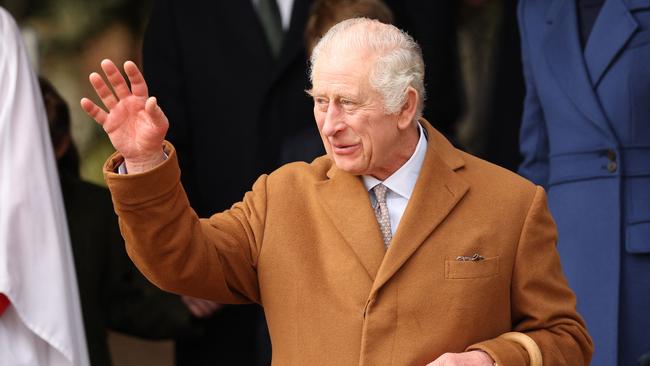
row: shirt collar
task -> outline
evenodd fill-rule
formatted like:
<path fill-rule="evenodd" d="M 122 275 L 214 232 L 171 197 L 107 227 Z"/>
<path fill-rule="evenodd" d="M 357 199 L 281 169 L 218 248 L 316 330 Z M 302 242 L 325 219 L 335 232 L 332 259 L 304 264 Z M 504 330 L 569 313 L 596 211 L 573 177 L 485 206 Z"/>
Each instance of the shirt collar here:
<path fill-rule="evenodd" d="M 408 200 L 411 196 L 422 166 L 426 153 L 427 140 L 425 132 L 421 125 L 418 123 L 419 134 L 420 136 L 414 152 L 407 162 L 403 165 L 383 182 L 369 175 L 362 175 L 364 185 L 368 191 L 378 184 L 382 183 L 391 191 L 399 195 Z"/>

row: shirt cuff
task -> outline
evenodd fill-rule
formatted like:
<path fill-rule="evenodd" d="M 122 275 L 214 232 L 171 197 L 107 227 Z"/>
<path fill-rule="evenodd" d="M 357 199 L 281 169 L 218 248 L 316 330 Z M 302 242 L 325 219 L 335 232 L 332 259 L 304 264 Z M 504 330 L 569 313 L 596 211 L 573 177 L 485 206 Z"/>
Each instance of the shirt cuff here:
<path fill-rule="evenodd" d="M 126 169 L 125 161 L 123 161 L 117 168 L 117 169 L 116 173 L 120 175 L 124 175 L 128 174 L 127 167 Z M 164 159 L 165 160 L 167 160 L 168 156 L 166 152 L 163 151 Z"/>

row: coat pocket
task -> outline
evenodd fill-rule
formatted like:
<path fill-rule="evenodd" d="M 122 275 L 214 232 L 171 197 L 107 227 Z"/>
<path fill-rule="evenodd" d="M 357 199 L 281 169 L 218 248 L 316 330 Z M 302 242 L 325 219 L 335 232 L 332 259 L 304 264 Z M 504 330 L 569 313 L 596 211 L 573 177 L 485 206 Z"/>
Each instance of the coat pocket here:
<path fill-rule="evenodd" d="M 628 223 L 626 226 L 625 241 L 626 250 L 628 253 L 643 254 L 650 253 L 650 221 L 643 221 L 641 222 Z"/>
<path fill-rule="evenodd" d="M 454 259 L 445 259 L 445 279 L 464 279 L 481 278 L 494 276 L 499 273 L 499 257 L 497 256 L 475 261 L 461 261 Z"/>

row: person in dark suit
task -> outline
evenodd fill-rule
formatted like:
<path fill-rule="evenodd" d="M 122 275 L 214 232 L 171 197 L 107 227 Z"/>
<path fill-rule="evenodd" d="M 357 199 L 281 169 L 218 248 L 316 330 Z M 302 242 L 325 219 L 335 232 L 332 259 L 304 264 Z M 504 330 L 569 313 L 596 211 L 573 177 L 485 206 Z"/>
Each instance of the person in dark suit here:
<path fill-rule="evenodd" d="M 265 36 L 265 31 L 252 1 L 195 1 L 177 2 L 163 0 L 155 2 L 145 35 L 143 48 L 144 72 L 150 83 L 150 90 L 174 121 L 167 136 L 178 148 L 183 174 L 183 183 L 192 203 L 203 214 L 230 207 L 250 186 L 260 173 L 270 171 L 278 166 L 282 146 L 275 141 L 285 141 L 305 127 L 311 127 L 317 139 L 317 131 L 312 125 L 312 106 L 304 91 L 308 86 L 307 65 L 302 39 L 310 1 L 295 0 L 289 23 L 277 55 L 274 54 Z M 216 167 L 231 172 L 229 179 L 223 179 L 217 172 Z M 213 108 L 222 111 L 218 119 L 212 113 Z M 221 121 L 238 121 L 235 123 L 225 123 Z"/>
<path fill-rule="evenodd" d="M 650 350 L 650 229 L 650 70 L 650 1 L 524 0 L 519 3 L 519 18 L 527 93 L 521 130 L 520 148 L 524 157 L 519 173 L 548 188 L 550 208 L 558 225 L 559 237 L 558 248 L 570 285 L 577 294 L 579 311 L 584 316 L 595 343 L 593 366 L 636 365 L 640 356 Z"/>
<path fill-rule="evenodd" d="M 323 153 L 317 130 L 313 125 L 312 104 L 303 91 L 308 88 L 307 64 L 303 43 L 303 32 L 311 0 L 276 1 L 179 1 L 159 0 L 154 5 L 143 44 L 144 72 L 150 82 L 149 87 L 174 122 L 166 137 L 177 146 L 182 168 L 182 182 L 192 204 L 201 216 L 230 207 L 249 189 L 258 175 L 273 170 L 283 163 L 296 160 L 309 161 Z M 222 307 L 206 320 L 209 335 L 196 339 L 177 339 L 177 364 L 201 365 L 226 364 L 267 364 L 270 357 L 270 345 L 265 334 L 262 312 L 256 305 Z M 275 22 L 266 20 L 275 8 Z M 220 110 L 220 116 L 213 115 L 212 110 Z M 225 178 L 220 171 L 229 171 Z"/>
<path fill-rule="evenodd" d="M 57 162 L 76 272 L 87 344 L 91 366 L 112 365 L 107 341 L 108 329 L 147 339 L 170 339 L 183 333 L 199 331 L 191 325 L 190 312 L 177 296 L 159 290 L 149 283 L 133 266 L 126 253 L 108 190 L 82 180 L 79 175 L 79 156 L 71 138 L 68 106 L 51 84 L 45 78 L 38 78 L 47 116 L 50 133 Z"/>

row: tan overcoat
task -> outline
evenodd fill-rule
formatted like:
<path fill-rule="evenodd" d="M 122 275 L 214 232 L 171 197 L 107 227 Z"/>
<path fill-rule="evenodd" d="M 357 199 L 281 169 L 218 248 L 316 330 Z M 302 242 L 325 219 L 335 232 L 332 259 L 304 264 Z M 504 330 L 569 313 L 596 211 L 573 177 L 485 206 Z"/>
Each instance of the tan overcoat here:
<path fill-rule="evenodd" d="M 412 196 L 390 247 L 386 252 L 369 198 L 360 177 L 338 170 L 326 156 L 309 163 L 293 163 L 260 177 L 243 201 L 224 212 L 200 221 L 190 206 L 179 181 L 180 174 L 174 149 L 170 144 L 164 145 L 170 159 L 153 170 L 143 174 L 123 175 L 113 174 L 122 157 L 115 155 L 106 163 L 105 174 L 131 258 L 150 280 L 165 290 L 228 303 L 259 302 L 265 309 L 273 346 L 273 365 L 425 365 L 442 354 L 476 348 L 485 350 L 502 366 L 528 365 L 528 356 L 522 347 L 498 336 L 513 329 L 528 334 L 542 350 L 545 365 L 588 365 L 592 350 L 591 340 L 575 307 L 576 301 L 563 276 L 555 246 L 557 230 L 547 208 L 544 190 L 510 172 L 457 150 L 423 119 L 429 138 L 426 157 Z M 476 261 L 459 261 L 456 257 L 478 254 L 485 259 Z M 230 172 L 223 171 L 224 181 Z"/>

